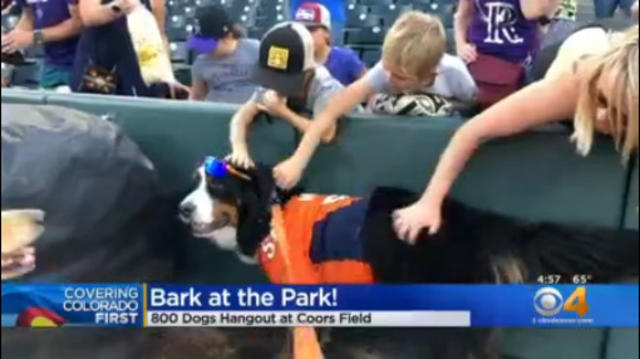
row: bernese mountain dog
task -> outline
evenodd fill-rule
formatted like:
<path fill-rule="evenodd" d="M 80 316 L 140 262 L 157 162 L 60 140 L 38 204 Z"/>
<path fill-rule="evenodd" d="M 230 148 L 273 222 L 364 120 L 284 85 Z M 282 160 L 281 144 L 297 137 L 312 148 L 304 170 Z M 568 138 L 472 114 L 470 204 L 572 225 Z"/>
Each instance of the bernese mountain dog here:
<path fill-rule="evenodd" d="M 393 228 L 392 212 L 416 201 L 419 194 L 395 188 L 378 188 L 369 196 L 361 197 L 316 195 L 297 192 L 282 193 L 275 185 L 270 167 L 258 164 L 255 168 L 247 170 L 237 168 L 220 159 L 208 156 L 195 172 L 195 187 L 181 203 L 179 209 L 181 221 L 190 226 L 193 236 L 208 239 L 222 249 L 235 252 L 242 262 L 260 265 L 273 283 L 288 284 L 440 283 L 463 284 L 489 284 L 534 283 L 539 277 L 553 275 L 570 284 L 574 275 L 589 275 L 592 283 L 600 283 L 637 281 L 638 272 L 638 231 L 527 221 L 471 207 L 453 199 L 446 199 L 442 209 L 443 223 L 438 233 L 432 236 L 424 232 L 414 246 L 399 239 Z M 286 258 L 302 274 L 307 283 L 289 283 L 284 277 L 276 232 L 272 225 L 272 207 L 275 203 L 280 205 L 288 244 Z M 491 335 L 487 330 L 461 358 L 495 357 L 489 343 Z"/>

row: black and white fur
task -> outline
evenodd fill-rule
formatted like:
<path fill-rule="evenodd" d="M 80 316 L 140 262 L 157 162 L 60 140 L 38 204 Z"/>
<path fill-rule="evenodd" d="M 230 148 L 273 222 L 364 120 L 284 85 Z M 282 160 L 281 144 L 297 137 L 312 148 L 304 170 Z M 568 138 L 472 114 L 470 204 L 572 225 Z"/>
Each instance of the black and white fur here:
<path fill-rule="evenodd" d="M 590 275 L 594 282 L 636 281 L 638 274 L 638 231 L 581 227 L 549 223 L 529 222 L 470 207 L 454 200 L 446 200 L 443 206 L 443 224 L 437 235 L 429 237 L 425 232 L 414 247 L 398 239 L 393 229 L 391 213 L 412 203 L 418 198 L 416 194 L 397 189 L 377 189 L 372 196 L 365 222 L 353 224 L 362 226 L 363 250 L 366 260 L 372 266 L 377 281 L 388 283 L 533 283 L 540 275 L 560 275 L 563 280 L 570 281 L 575 274 Z M 190 225 L 194 236 L 208 239 L 222 249 L 234 251 L 244 263 L 253 263 L 259 245 L 270 231 L 270 206 L 275 190 L 270 168 L 260 166 L 246 172 L 253 180 L 247 181 L 230 177 L 222 180 L 207 178 L 201 166 L 196 172 L 196 187 L 180 204 L 181 220 Z M 467 331 L 457 332 L 452 348 L 469 345 L 465 358 L 495 358 L 492 341 L 493 331 Z M 218 212 L 219 206 L 230 208 L 227 212 Z M 281 196 L 282 204 L 288 199 Z M 236 214 L 236 221 L 229 220 Z"/>

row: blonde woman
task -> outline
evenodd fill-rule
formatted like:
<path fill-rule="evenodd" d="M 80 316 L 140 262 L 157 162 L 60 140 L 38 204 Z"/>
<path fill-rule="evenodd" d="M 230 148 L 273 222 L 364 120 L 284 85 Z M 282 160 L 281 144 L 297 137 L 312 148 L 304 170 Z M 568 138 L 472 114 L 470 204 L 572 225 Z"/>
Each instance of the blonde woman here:
<path fill-rule="evenodd" d="M 586 156 L 590 152 L 596 132 L 612 135 L 624 163 L 638 150 L 638 27 L 634 27 L 621 34 L 607 35 L 608 40 L 600 52 L 583 54 L 577 46 L 568 46 L 561 50 L 554 64 L 553 69 L 566 69 L 560 74 L 550 75 L 509 97 L 468 122 L 457 131 L 443 155 L 430 183 L 419 201 L 394 213 L 394 226 L 399 238 L 413 244 L 421 230 L 428 229 L 430 234 L 436 234 L 441 224 L 441 204 L 467 162 L 479 146 L 492 139 L 513 135 L 541 125 L 573 117 L 575 130 L 571 140 L 576 144 L 579 154 Z"/>

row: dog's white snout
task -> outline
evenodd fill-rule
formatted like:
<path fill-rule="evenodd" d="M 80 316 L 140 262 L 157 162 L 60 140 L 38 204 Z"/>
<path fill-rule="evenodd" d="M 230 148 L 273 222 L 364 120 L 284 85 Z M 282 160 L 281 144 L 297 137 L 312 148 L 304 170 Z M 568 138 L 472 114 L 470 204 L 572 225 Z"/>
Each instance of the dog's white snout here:
<path fill-rule="evenodd" d="M 193 214 L 196 208 L 195 204 L 189 201 L 184 201 L 179 207 L 179 215 L 182 221 L 186 222 L 190 222 Z"/>

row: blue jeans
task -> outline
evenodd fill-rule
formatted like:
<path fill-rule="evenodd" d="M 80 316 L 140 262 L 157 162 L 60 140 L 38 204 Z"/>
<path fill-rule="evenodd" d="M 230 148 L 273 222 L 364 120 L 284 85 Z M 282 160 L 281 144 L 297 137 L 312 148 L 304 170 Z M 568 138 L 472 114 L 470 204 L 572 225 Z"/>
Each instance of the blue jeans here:
<path fill-rule="evenodd" d="M 606 18 L 613 17 L 618 7 L 620 7 L 626 15 L 626 16 L 631 17 L 631 8 L 635 1 L 636 0 L 594 0 L 595 9 L 595 13 L 597 18 Z"/>

